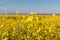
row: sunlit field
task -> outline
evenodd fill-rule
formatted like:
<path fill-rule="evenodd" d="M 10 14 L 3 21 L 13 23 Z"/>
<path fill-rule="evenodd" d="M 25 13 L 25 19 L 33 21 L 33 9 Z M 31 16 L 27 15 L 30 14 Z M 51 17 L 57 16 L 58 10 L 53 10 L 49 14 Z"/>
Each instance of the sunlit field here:
<path fill-rule="evenodd" d="M 18 12 L 15 14 L 0 14 L 0 40 L 60 40 L 60 18 L 59 20 L 60 16 L 60 15 L 57 15 L 54 13 L 50 15 L 48 14 L 49 15 L 45 14 L 47 15 L 38 14 L 34 12 L 32 12 L 29 14 L 19 14 Z"/>

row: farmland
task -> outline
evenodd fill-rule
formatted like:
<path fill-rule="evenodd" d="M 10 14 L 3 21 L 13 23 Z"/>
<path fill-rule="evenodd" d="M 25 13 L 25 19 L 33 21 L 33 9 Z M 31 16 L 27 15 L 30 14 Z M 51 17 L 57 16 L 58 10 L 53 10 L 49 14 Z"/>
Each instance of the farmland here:
<path fill-rule="evenodd" d="M 49 15 L 45 14 L 47 15 L 36 14 L 38 13 L 33 12 L 30 14 L 17 14 L 19 13 L 15 14 L 11 15 L 13 14 L 1 14 L 0 17 L 0 40 L 60 40 L 60 18 L 59 20 L 60 16 L 60 15 L 53 14 Z"/>

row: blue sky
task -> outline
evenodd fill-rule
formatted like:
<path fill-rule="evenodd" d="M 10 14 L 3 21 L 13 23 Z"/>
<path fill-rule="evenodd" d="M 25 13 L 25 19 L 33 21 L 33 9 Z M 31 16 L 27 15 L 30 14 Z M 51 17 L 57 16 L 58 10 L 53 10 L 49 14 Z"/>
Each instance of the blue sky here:
<path fill-rule="evenodd" d="M 60 13 L 60 0 L 0 0 L 0 13 L 14 13 L 18 10 L 22 13 L 28 13 L 34 11 L 38 13 L 51 13 L 55 12 L 56 13 Z"/>

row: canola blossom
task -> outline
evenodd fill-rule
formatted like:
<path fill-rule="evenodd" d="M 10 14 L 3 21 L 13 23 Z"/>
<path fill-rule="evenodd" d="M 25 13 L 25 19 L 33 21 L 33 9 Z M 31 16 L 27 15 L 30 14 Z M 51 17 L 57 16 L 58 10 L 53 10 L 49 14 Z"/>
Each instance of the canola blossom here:
<path fill-rule="evenodd" d="M 30 13 L 32 14 L 19 14 L 17 11 L 17 14 L 0 14 L 0 40 L 60 40 L 60 18 L 59 20 L 60 16 L 60 15 L 53 14 L 49 15 L 45 14 L 47 15 L 36 14 L 38 13 L 32 12 Z"/>

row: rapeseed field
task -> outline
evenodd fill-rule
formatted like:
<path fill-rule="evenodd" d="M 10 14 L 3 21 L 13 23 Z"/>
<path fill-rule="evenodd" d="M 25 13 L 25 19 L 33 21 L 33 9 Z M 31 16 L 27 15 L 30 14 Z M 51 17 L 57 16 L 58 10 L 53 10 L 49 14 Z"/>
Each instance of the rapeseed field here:
<path fill-rule="evenodd" d="M 17 14 L 1 14 L 0 17 L 0 40 L 60 40 L 60 18 L 59 20 L 60 16 L 60 15 L 57 15 L 54 13 L 50 15 L 46 15 L 48 14 L 44 15 L 38 14 L 34 12 L 31 12 L 31 14 L 18 14 L 18 11 Z"/>

